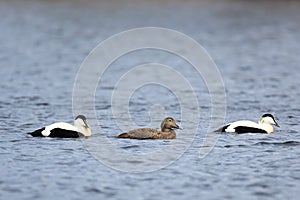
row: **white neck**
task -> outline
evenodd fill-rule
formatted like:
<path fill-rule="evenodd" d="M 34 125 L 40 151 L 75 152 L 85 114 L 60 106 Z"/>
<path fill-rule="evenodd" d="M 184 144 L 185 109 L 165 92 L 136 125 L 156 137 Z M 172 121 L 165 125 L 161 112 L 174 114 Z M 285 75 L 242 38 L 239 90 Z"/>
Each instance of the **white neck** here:
<path fill-rule="evenodd" d="M 91 136 L 91 129 L 90 127 L 86 127 L 87 124 L 82 120 L 80 119 L 78 119 L 74 121 L 74 125 L 77 130 L 77 132 L 79 132 L 83 134 L 85 136 Z"/>
<path fill-rule="evenodd" d="M 273 133 L 274 131 L 274 127 L 270 124 L 265 123 L 262 123 L 258 125 L 260 126 L 266 131 L 268 132 L 266 133 Z"/>
<path fill-rule="evenodd" d="M 91 136 L 91 130 L 88 126 L 88 128 L 81 126 L 77 127 L 76 127 L 78 132 L 82 133 L 84 136 Z"/>

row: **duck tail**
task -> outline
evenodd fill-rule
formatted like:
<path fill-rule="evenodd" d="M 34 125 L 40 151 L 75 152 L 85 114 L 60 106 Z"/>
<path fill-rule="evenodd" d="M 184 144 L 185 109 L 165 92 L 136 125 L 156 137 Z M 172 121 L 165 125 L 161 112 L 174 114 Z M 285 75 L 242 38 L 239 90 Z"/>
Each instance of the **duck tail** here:
<path fill-rule="evenodd" d="M 123 133 L 117 136 L 114 137 L 116 138 L 129 138 L 129 137 L 128 133 Z"/>
<path fill-rule="evenodd" d="M 224 125 L 226 126 L 223 126 L 219 128 L 218 129 L 213 131 L 214 132 L 221 132 L 219 133 L 224 132 L 225 132 L 225 131 L 229 125 Z"/>
<path fill-rule="evenodd" d="M 42 132 L 42 131 L 46 129 L 44 128 L 46 127 L 42 128 L 32 132 L 31 132 L 26 133 L 34 137 L 43 137 Z"/>
<path fill-rule="evenodd" d="M 219 128 L 211 132 L 223 132 L 224 130 L 224 128 L 222 127 Z"/>

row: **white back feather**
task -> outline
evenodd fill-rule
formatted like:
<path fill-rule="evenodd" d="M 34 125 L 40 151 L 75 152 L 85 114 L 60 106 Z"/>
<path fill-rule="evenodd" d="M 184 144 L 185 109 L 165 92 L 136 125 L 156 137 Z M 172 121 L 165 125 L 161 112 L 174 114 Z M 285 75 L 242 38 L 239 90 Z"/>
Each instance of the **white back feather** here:
<path fill-rule="evenodd" d="M 50 135 L 51 130 L 55 129 L 56 128 L 65 129 L 63 130 L 77 131 L 77 128 L 70 124 L 63 122 L 58 122 L 53 124 L 52 124 L 45 127 L 45 130 L 42 131 L 42 135 L 46 137 Z"/>

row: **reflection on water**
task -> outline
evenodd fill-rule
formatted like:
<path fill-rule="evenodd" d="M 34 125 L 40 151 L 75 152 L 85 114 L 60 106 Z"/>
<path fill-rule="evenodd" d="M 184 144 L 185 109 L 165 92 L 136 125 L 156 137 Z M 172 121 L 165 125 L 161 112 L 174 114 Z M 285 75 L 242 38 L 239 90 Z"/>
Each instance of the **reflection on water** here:
<path fill-rule="evenodd" d="M 255 3 L 239 1 L 223 2 L 146 2 L 116 3 L 91 1 L 83 3 L 79 1 L 19 1 L 0 1 L 0 11 L 1 15 L 0 68 L 0 130 L 1 134 L 0 145 L 0 197 L 4 199 L 9 198 L 36 199 L 61 197 L 65 199 L 84 198 L 98 199 L 103 198 L 120 199 L 124 198 L 163 199 L 171 198 L 194 199 L 201 197 L 205 199 L 244 198 L 296 199 L 299 195 L 300 180 L 299 145 L 300 139 L 299 135 L 300 111 L 299 105 L 300 83 L 298 72 L 300 61 L 299 37 L 300 3 L 296 1 Z M 24 133 L 56 121 L 72 122 L 72 91 L 76 73 L 82 61 L 92 48 L 107 37 L 124 30 L 142 26 L 161 26 L 181 31 L 194 38 L 206 48 L 217 64 L 223 76 L 227 97 L 227 121 L 242 119 L 256 120 L 263 113 L 269 112 L 274 114 L 283 128 L 270 135 L 245 134 L 241 135 L 227 134 L 220 134 L 218 142 L 212 152 L 203 159 L 199 159 L 199 152 L 208 124 L 211 110 L 209 105 L 210 97 L 202 78 L 193 76 L 194 72 L 184 60 L 162 52 L 148 51 L 135 52 L 122 58 L 113 64 L 116 70 L 108 75 L 104 85 L 98 87 L 95 100 L 99 127 L 88 141 L 93 143 L 102 131 L 115 146 L 132 153 L 141 153 L 167 147 L 170 141 L 118 140 L 112 137 L 120 133 L 119 127 L 115 125 L 111 110 L 110 94 L 114 88 L 110 83 L 122 75 L 126 68 L 151 61 L 168 65 L 177 69 L 186 76 L 190 77 L 197 86 L 200 110 L 200 126 L 193 143 L 181 157 L 170 165 L 158 171 L 138 174 L 124 173 L 112 169 L 97 161 L 86 149 L 83 142 L 79 139 L 32 138 Z M 138 125 L 159 128 L 161 116 L 154 120 L 152 125 L 149 116 L 157 116 L 160 108 L 152 105 L 164 104 L 166 113 L 180 119 L 180 108 L 174 96 L 163 88 L 150 86 L 141 89 L 133 95 L 129 106 L 132 117 Z M 178 141 L 183 141 L 188 134 L 190 124 L 182 118 L 181 124 L 186 129 L 177 132 Z M 156 99 L 157 94 L 165 97 Z M 146 163 L 134 163 L 141 166 Z M 154 114 L 148 111 L 152 109 Z"/>

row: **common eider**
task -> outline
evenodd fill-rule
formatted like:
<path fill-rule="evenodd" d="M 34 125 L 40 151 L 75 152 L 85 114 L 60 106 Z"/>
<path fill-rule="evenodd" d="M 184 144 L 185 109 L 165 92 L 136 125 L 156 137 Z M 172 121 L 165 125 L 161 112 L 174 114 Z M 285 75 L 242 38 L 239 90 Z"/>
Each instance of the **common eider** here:
<path fill-rule="evenodd" d="M 120 134 L 121 135 L 116 136 L 116 138 L 120 138 L 139 139 L 174 139 L 176 138 L 176 134 L 174 130 L 175 129 L 181 129 L 182 131 L 182 128 L 177 125 L 174 119 L 170 117 L 168 117 L 164 119 L 161 124 L 161 130 L 159 130 L 151 128 L 143 128 L 132 130 L 128 132 Z"/>
<path fill-rule="evenodd" d="M 250 121 L 243 120 L 234 122 L 226 125 L 222 127 L 215 131 L 213 132 L 219 132 L 238 133 L 268 133 L 266 134 L 273 133 L 274 131 L 274 127 L 271 125 L 274 125 L 278 127 L 281 127 L 274 118 L 273 115 L 269 114 L 265 114 L 259 119 L 258 123 L 257 123 Z"/>
<path fill-rule="evenodd" d="M 71 138 L 86 137 L 91 136 L 91 129 L 86 120 L 86 117 L 82 115 L 78 115 L 75 119 L 74 122 L 74 126 L 70 124 L 64 122 L 60 122 L 52 124 L 37 130 L 35 130 L 37 131 L 26 133 L 31 135 L 34 137 L 45 137 L 66 138 Z"/>

